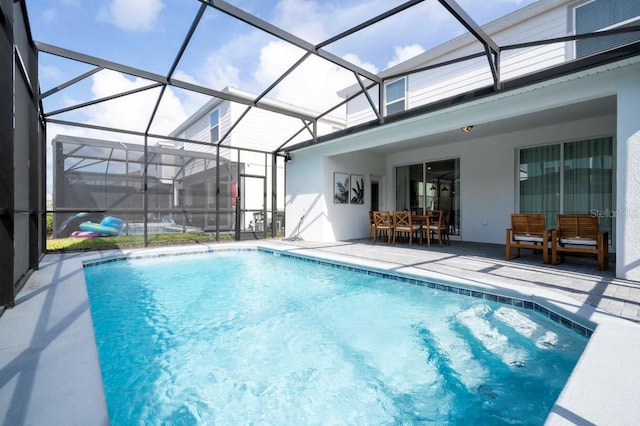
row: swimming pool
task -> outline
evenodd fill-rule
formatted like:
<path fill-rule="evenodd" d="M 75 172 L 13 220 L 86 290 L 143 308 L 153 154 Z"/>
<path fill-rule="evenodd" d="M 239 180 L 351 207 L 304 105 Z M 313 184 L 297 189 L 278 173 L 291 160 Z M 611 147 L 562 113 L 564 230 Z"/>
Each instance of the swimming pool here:
<path fill-rule="evenodd" d="M 511 423 L 542 424 L 588 340 L 535 311 L 476 297 L 461 296 L 411 278 L 408 283 L 375 274 L 369 275 L 258 251 L 227 252 L 113 262 L 85 268 L 85 272 L 111 424 L 233 424 L 253 422 L 275 424 L 376 424 L 434 422 L 445 423 Z"/>

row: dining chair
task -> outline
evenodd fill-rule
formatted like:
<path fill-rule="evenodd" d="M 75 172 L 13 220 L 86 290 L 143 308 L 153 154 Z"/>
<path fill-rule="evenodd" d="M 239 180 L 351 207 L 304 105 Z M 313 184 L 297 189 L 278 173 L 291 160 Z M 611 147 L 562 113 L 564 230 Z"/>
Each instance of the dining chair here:
<path fill-rule="evenodd" d="M 393 229 L 393 225 L 391 216 L 389 211 L 373 211 L 374 225 L 374 245 L 377 241 L 378 237 L 382 235 L 386 237 L 389 244 L 391 241 L 391 237 Z"/>
<path fill-rule="evenodd" d="M 373 211 L 369 211 L 368 218 L 369 216 L 369 228 L 368 239 L 371 240 L 375 232 L 374 212 Z"/>
<path fill-rule="evenodd" d="M 429 223 L 427 230 L 427 243 L 429 247 L 433 237 L 437 236 L 438 240 L 439 246 L 443 246 L 443 241 L 448 245 L 450 244 L 448 236 L 448 225 L 445 220 L 445 215 L 442 210 L 433 210 L 428 212 Z"/>
<path fill-rule="evenodd" d="M 414 234 L 419 236 L 420 244 L 422 244 L 423 231 L 422 222 L 415 223 L 413 222 L 411 213 L 407 211 L 395 211 L 393 215 L 393 244 L 395 244 L 397 234 L 402 233 L 407 233 L 409 238 L 409 246 L 413 245 L 412 244 Z"/>
<path fill-rule="evenodd" d="M 450 245 L 451 222 L 451 212 L 452 211 L 448 210 L 447 211 L 443 213 L 443 221 L 444 231 L 442 235 L 443 239 L 446 243 L 446 245 Z"/>

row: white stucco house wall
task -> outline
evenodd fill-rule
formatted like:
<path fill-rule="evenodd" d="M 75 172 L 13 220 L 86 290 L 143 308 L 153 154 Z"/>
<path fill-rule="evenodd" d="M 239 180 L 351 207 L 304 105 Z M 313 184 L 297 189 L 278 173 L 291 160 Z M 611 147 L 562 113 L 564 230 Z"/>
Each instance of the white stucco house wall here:
<path fill-rule="evenodd" d="M 533 162 L 527 159 L 540 150 L 558 152 L 544 167 L 556 168 L 553 176 L 549 170 L 539 172 L 558 180 L 558 194 L 552 194 L 557 205 L 547 210 L 549 217 L 578 207 L 599 215 L 610 228 L 610 251 L 616 253 L 616 276 L 640 281 L 640 179 L 637 171 L 640 165 L 640 33 L 634 32 L 612 41 L 603 54 L 595 41 L 564 39 L 548 44 L 501 50 L 499 73 L 501 87 L 496 90 L 486 56 L 431 69 L 430 66 L 483 51 L 483 46 L 469 33 L 380 73 L 385 80 L 382 119 L 378 119 L 369 101 L 362 94 L 355 97 L 360 86 L 347 87 L 338 94 L 347 98 L 347 129 L 316 141 L 309 141 L 290 148 L 294 161 L 287 163 L 286 184 L 287 197 L 286 214 L 290 221 L 303 217 L 300 228 L 287 227 L 288 237 L 296 234 L 305 240 L 327 242 L 368 237 L 368 211 L 374 208 L 392 211 L 408 207 L 400 204 L 401 172 L 415 165 L 428 177 L 430 164 L 455 159 L 457 177 L 449 188 L 456 190 L 457 226 L 453 240 L 505 244 L 505 229 L 510 226 L 510 214 L 529 210 L 523 180 L 534 182 Z M 501 47 L 534 41 L 560 38 L 576 34 L 640 24 L 640 6 L 618 1 L 624 19 L 617 21 L 605 12 L 614 0 L 540 0 L 484 26 L 483 30 Z M 570 169 L 595 170 L 594 154 L 585 154 L 587 160 L 573 159 L 570 152 L 583 149 L 589 144 L 604 145 L 610 154 L 596 154 L 605 164 L 601 172 L 607 175 L 605 189 L 587 189 L 588 201 L 580 201 L 580 192 L 568 184 L 580 185 L 580 173 L 570 182 Z M 334 172 L 365 176 L 365 204 L 334 204 L 334 176 Z M 434 186 L 427 178 L 418 180 L 420 198 Z M 378 86 L 369 91 L 374 106 L 378 104 Z M 580 29 L 585 21 L 595 22 L 596 28 Z M 538 199 L 552 200 L 542 187 Z M 595 192 L 599 201 L 590 209 L 590 200 Z M 472 125 L 470 133 L 460 130 Z"/>

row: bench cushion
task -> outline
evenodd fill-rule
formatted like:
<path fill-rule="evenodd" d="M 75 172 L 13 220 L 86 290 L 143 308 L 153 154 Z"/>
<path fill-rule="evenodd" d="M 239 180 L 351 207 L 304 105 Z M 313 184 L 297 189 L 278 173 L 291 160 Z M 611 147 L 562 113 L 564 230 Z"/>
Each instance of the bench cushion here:
<path fill-rule="evenodd" d="M 589 239 L 577 237 L 573 238 L 560 238 L 560 243 L 564 244 L 575 245 L 583 245 L 596 246 L 597 244 L 597 240 L 593 239 Z"/>
<path fill-rule="evenodd" d="M 543 238 L 541 236 L 529 235 L 514 235 L 513 238 L 514 241 L 531 242 L 543 242 Z"/>

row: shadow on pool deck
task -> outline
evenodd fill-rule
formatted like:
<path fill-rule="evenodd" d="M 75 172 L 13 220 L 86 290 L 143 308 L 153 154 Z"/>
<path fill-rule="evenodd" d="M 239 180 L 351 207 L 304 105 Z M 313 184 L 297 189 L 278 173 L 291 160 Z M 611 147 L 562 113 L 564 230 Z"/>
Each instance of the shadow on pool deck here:
<path fill-rule="evenodd" d="M 615 254 L 610 255 L 609 268 L 604 271 L 598 271 L 596 258 L 589 256 L 566 256 L 565 262 L 558 265 L 544 264 L 541 255 L 529 250 L 521 250 L 521 256 L 509 261 L 505 260 L 505 245 L 452 241 L 450 246 L 440 246 L 432 243 L 431 247 L 416 245 L 410 247 L 405 242 L 392 245 L 379 241 L 375 244 L 367 238 L 333 243 L 321 243 L 301 241 L 287 241 L 287 244 L 350 256 L 357 262 L 358 259 L 367 259 L 413 267 L 450 276 L 486 282 L 490 280 L 498 284 L 508 281 L 531 288 L 534 295 L 536 289 L 548 289 L 568 296 L 580 302 L 585 307 L 594 307 L 613 315 L 640 323 L 640 282 L 624 280 L 615 278 Z"/>

